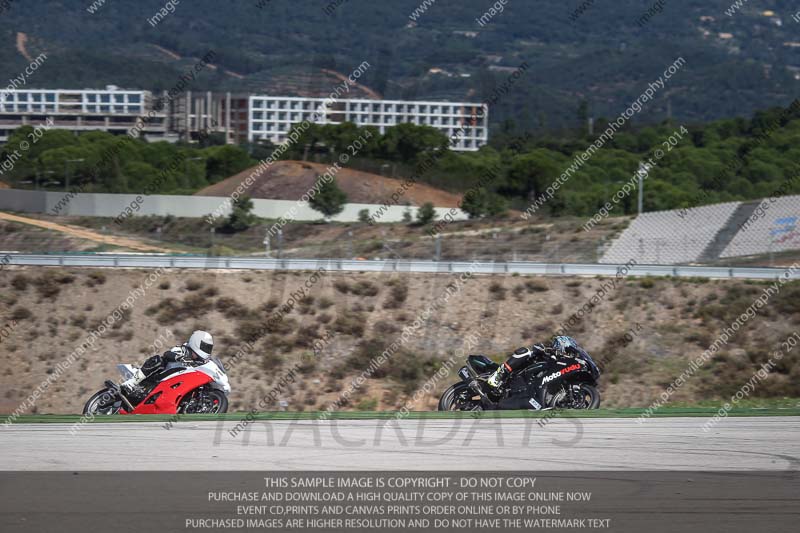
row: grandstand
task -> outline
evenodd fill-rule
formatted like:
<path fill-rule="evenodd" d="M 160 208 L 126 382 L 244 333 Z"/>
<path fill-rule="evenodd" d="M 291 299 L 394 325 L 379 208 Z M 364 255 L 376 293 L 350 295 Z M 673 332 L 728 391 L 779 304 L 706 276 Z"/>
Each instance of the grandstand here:
<path fill-rule="evenodd" d="M 787 196 L 755 203 L 753 213 L 738 230 L 734 237 L 721 253 L 719 257 L 724 258 L 770 254 L 800 249 L 800 232 L 797 227 L 800 219 L 800 196 Z"/>
<path fill-rule="evenodd" d="M 612 242 L 599 261 L 601 263 L 624 263 L 635 258 L 640 264 L 666 264 L 717 263 L 722 259 L 773 254 L 783 252 L 800 250 L 800 231 L 797 226 L 800 219 L 800 196 L 786 196 L 761 201 L 724 203 L 688 209 L 645 213 L 637 217 L 623 233 Z"/>
<path fill-rule="evenodd" d="M 634 258 L 641 264 L 679 264 L 696 263 L 731 219 L 740 204 L 735 202 L 699 207 L 690 209 L 681 216 L 681 211 L 676 210 L 645 213 L 637 217 L 630 225 L 611 245 L 598 262 L 623 264 Z"/>

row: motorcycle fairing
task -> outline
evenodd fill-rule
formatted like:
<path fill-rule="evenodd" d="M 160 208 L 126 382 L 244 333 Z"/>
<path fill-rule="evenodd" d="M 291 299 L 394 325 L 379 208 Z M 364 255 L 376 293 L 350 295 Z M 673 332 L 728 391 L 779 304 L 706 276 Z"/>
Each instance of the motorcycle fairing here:
<path fill-rule="evenodd" d="M 538 361 L 523 369 L 513 377 L 509 387 L 509 395 L 500 402 L 502 409 L 531 409 L 528 404 L 531 399 L 542 405 L 548 405 L 554 394 L 560 391 L 565 381 L 594 383 L 591 372 L 591 367 L 587 370 L 581 365 L 579 360 L 572 358 L 562 358 L 557 360 L 548 359 L 543 361 Z"/>
<path fill-rule="evenodd" d="M 158 383 L 150 392 L 143 401 L 138 404 L 131 413 L 121 409 L 119 414 L 177 414 L 177 408 L 183 397 L 192 391 L 213 381 L 212 377 L 207 372 L 199 371 L 202 367 L 198 367 L 177 373 Z"/>
<path fill-rule="evenodd" d="M 215 387 L 218 388 L 227 394 L 232 391 L 229 383 L 229 379 L 220 360 L 213 358 L 203 365 L 193 368 L 196 370 L 204 373 L 210 377 L 215 383 Z"/>

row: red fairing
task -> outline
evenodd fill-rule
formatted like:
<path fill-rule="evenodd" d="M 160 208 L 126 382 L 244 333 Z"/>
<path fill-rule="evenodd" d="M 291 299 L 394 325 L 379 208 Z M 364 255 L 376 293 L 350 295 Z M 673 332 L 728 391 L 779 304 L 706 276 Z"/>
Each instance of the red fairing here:
<path fill-rule="evenodd" d="M 139 405 L 135 407 L 133 413 L 129 413 L 123 410 L 119 414 L 176 414 L 179 403 L 190 392 L 213 381 L 209 375 L 199 371 L 194 371 L 189 373 L 173 376 L 159 383 Z M 157 396 L 154 402 L 148 403 L 150 399 Z"/>

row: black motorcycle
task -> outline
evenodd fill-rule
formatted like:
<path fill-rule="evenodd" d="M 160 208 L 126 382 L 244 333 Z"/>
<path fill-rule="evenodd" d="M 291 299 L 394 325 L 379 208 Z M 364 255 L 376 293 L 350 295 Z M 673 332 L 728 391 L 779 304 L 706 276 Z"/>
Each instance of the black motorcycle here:
<path fill-rule="evenodd" d="M 547 354 L 512 374 L 500 390 L 491 387 L 485 382 L 500 365 L 483 355 L 470 355 L 465 366 L 458 371 L 462 381 L 448 388 L 441 397 L 438 407 L 439 411 L 465 411 L 529 409 L 538 410 L 554 408 L 561 409 L 597 409 L 600 404 L 600 395 L 597 388 L 600 371 L 593 359 L 585 350 L 579 348 L 576 352 L 563 357 Z"/>

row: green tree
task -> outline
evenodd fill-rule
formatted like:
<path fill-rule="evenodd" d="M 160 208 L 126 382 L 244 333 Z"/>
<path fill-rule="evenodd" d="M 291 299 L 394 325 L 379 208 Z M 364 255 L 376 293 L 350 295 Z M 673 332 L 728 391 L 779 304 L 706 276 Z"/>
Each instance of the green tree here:
<path fill-rule="evenodd" d="M 497 216 L 503 214 L 507 211 L 507 203 L 501 196 L 484 188 L 467 191 L 462 200 L 461 209 L 468 214 L 469 218 L 481 218 L 487 216 Z"/>
<path fill-rule="evenodd" d="M 206 158 L 206 169 L 208 182 L 213 184 L 239 173 L 256 164 L 250 157 L 245 150 L 237 146 L 225 145 L 227 146 L 217 146 L 206 148 L 201 152 Z"/>
<path fill-rule="evenodd" d="M 134 160 L 126 163 L 122 168 L 121 177 L 115 186 L 120 193 L 124 191 L 123 186 L 127 184 L 134 184 L 131 188 L 131 192 L 140 193 L 146 190 L 151 190 L 158 185 L 158 182 L 163 180 L 159 177 L 160 171 L 151 165 L 141 161 Z"/>
<path fill-rule="evenodd" d="M 430 202 L 425 202 L 418 210 L 416 216 L 418 224 L 422 225 L 426 225 L 431 223 L 436 219 L 437 215 L 434 205 Z"/>
<path fill-rule="evenodd" d="M 318 191 L 309 201 L 309 205 L 315 210 L 321 212 L 325 218 L 330 218 L 342 212 L 347 201 L 347 196 L 345 192 L 340 189 L 334 178 L 329 181 L 322 181 Z M 317 183 L 320 183 L 321 177 L 317 177 Z"/>
<path fill-rule="evenodd" d="M 518 155 L 513 158 L 506 182 L 501 191 L 514 196 L 520 196 L 524 198 L 531 198 L 539 195 L 562 173 L 556 154 L 548 149 L 538 148 L 529 153 Z"/>
<path fill-rule="evenodd" d="M 369 223 L 371 219 L 370 218 L 370 213 L 368 209 L 363 209 L 358 212 L 358 218 L 359 222 L 365 223 Z"/>
<path fill-rule="evenodd" d="M 252 199 L 245 195 L 233 201 L 232 211 L 223 229 L 225 231 L 230 233 L 245 231 L 255 224 L 257 218 L 251 213 L 254 206 Z"/>
<path fill-rule="evenodd" d="M 413 163 L 420 156 L 426 153 L 431 153 L 447 149 L 449 145 L 449 140 L 445 134 L 431 126 L 418 126 L 413 124 L 403 123 L 388 129 L 382 140 L 384 154 L 387 159 L 398 160 L 408 163 Z"/>
<path fill-rule="evenodd" d="M 268 139 L 264 139 L 256 142 L 245 142 L 241 145 L 243 149 L 249 153 L 252 158 L 258 161 L 264 160 L 273 154 L 277 146 Z"/>
<path fill-rule="evenodd" d="M 223 146 L 227 145 L 225 133 L 221 132 L 212 132 L 210 133 L 204 133 L 199 137 L 198 142 L 201 148 L 206 148 L 214 146 Z"/>

